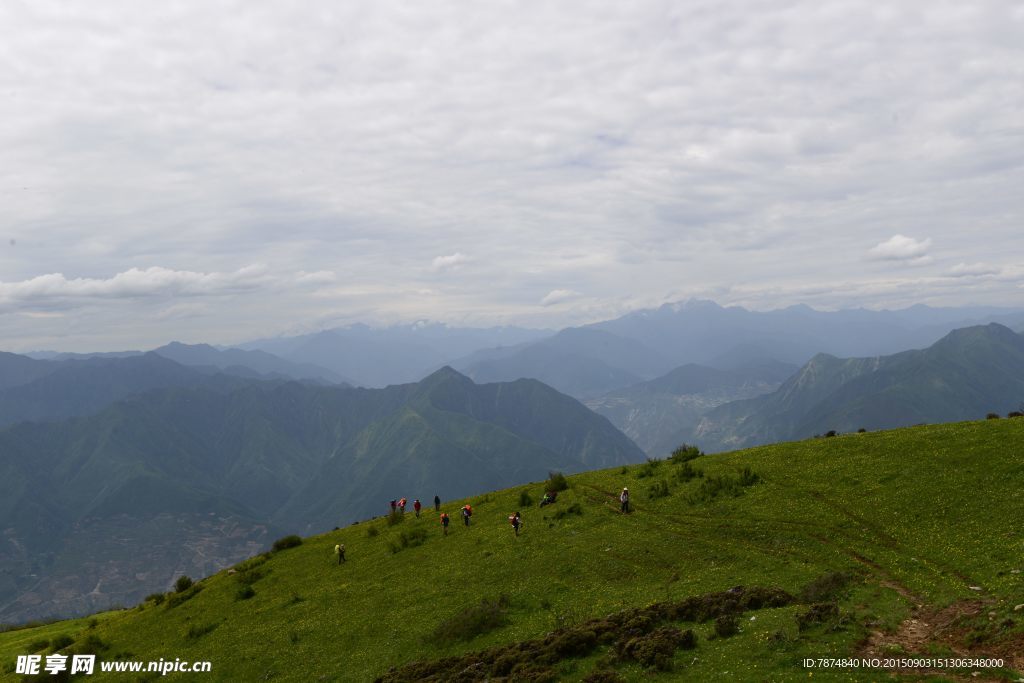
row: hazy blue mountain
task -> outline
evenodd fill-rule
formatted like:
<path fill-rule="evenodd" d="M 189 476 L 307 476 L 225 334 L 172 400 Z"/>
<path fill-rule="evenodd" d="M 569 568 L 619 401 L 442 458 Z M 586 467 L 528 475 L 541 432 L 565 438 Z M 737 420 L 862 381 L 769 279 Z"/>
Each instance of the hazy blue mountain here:
<path fill-rule="evenodd" d="M 802 305 L 766 312 L 750 311 L 738 306 L 722 307 L 710 301 L 689 301 L 631 313 L 616 319 L 588 326 L 639 341 L 672 360 L 675 364 L 698 363 L 724 367 L 733 367 L 755 358 L 769 358 L 802 365 L 819 352 L 842 357 L 884 355 L 908 349 L 927 347 L 953 329 L 981 323 L 1021 320 L 1022 310 L 985 307 L 951 308 L 932 308 L 920 305 L 901 310 L 883 311 L 853 309 L 830 312 L 818 311 Z"/>
<path fill-rule="evenodd" d="M 360 385 L 374 387 L 417 381 L 447 363 L 480 349 L 518 345 L 550 335 L 550 331 L 511 327 L 479 328 L 463 328 L 434 323 L 420 322 L 414 324 L 375 328 L 360 324 L 336 328 L 312 334 L 252 341 L 238 346 L 245 349 L 260 349 L 295 362 L 311 363 L 328 368 Z"/>
<path fill-rule="evenodd" d="M 194 385 L 209 381 L 209 373 L 186 367 L 154 353 L 126 357 L 90 358 L 83 360 L 33 361 L 46 364 L 47 372 L 29 382 L 0 389 L 0 426 L 28 420 L 54 420 L 93 413 L 114 402 L 131 395 L 159 388 Z"/>
<path fill-rule="evenodd" d="M 639 342 L 596 329 L 568 328 L 548 338 L 501 352 L 479 352 L 456 362 L 456 366 L 477 381 L 507 381 L 520 378 L 535 378 L 559 390 L 579 398 L 593 397 L 658 375 L 671 367 L 669 360 Z"/>
<path fill-rule="evenodd" d="M 394 497 L 449 498 L 545 478 L 551 468 L 570 472 L 643 460 L 643 452 L 610 423 L 575 400 L 531 379 L 504 384 L 479 385 L 447 367 L 417 383 L 370 389 L 276 381 L 250 381 L 218 375 L 205 383 L 161 388 L 117 402 L 92 415 L 48 423 L 21 423 L 0 431 L 0 525 L 10 543 L 0 554 L 0 622 L 130 603 L 155 590 L 165 589 L 177 571 L 212 572 L 248 554 L 272 534 L 325 529 L 384 512 L 387 501 Z M 192 371 L 152 353 L 134 360 Z M 147 571 L 146 579 L 128 580 Z"/>
<path fill-rule="evenodd" d="M 798 370 L 797 366 L 769 360 L 755 363 L 732 370 L 725 370 L 692 364 L 681 366 L 658 378 L 637 384 L 585 401 L 589 408 L 605 416 L 652 457 L 664 457 L 685 441 L 702 416 L 712 409 L 728 402 L 762 395 L 776 390 L 786 378 Z"/>
<path fill-rule="evenodd" d="M 152 351 L 157 354 L 186 366 L 212 367 L 245 377 L 244 367 L 256 372 L 252 377 L 257 378 L 262 375 L 271 378 L 285 378 L 318 380 L 334 383 L 350 383 L 340 375 L 326 368 L 312 364 L 291 362 L 261 350 L 246 350 L 233 348 L 219 349 L 207 344 L 198 344 L 190 345 L 175 341 Z"/>
<path fill-rule="evenodd" d="M 728 403 L 708 412 L 684 438 L 696 442 L 707 450 L 722 450 L 764 443 L 803 438 L 833 430 L 848 432 L 862 427 L 870 430 L 937 422 L 978 419 L 993 411 L 1002 414 L 1019 409 L 1024 399 L 1024 337 L 997 323 L 954 330 L 927 349 L 907 351 L 888 356 L 842 359 L 824 353 L 815 356 L 776 391 L 762 397 Z"/>
<path fill-rule="evenodd" d="M 42 360 L 34 359 L 30 357 L 6 352 L 0 352 L 0 390 L 25 384 L 52 372 L 57 368 L 57 364 Z"/>

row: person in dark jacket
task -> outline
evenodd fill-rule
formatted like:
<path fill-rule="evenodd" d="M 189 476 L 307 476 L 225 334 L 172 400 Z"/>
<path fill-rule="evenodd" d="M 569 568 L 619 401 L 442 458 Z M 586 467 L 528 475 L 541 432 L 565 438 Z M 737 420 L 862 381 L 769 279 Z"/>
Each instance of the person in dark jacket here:
<path fill-rule="evenodd" d="M 441 500 L 439 496 L 435 494 L 434 503 L 435 507 L 435 511 L 440 511 Z"/>
<path fill-rule="evenodd" d="M 522 523 L 521 520 L 520 512 L 516 511 L 513 515 L 508 518 L 514 530 L 516 536 L 518 537 L 520 528 Z"/>

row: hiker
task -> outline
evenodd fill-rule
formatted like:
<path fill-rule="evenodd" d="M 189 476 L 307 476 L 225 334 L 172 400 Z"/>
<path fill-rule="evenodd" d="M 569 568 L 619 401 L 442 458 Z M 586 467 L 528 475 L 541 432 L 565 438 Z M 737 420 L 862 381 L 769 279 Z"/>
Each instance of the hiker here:
<path fill-rule="evenodd" d="M 623 513 L 629 513 L 629 492 L 628 488 L 624 487 L 620 495 L 621 511 Z"/>
<path fill-rule="evenodd" d="M 414 510 L 416 518 L 420 518 L 421 504 L 419 499 L 415 499 L 413 505 Z"/>
<path fill-rule="evenodd" d="M 447 537 L 449 523 L 450 521 L 448 513 L 441 513 L 440 518 L 441 523 L 443 528 L 443 534 Z"/>
<path fill-rule="evenodd" d="M 541 501 L 540 506 L 541 507 L 555 503 L 557 496 L 557 492 L 551 491 L 547 491 L 544 495 Z"/>
<path fill-rule="evenodd" d="M 434 503 L 435 507 L 435 511 L 440 511 L 441 500 L 439 496 L 435 494 Z"/>
<path fill-rule="evenodd" d="M 405 510 L 407 502 L 406 497 L 405 499 L 404 497 L 399 500 L 398 505 L 400 512 L 404 515 Z"/>
<path fill-rule="evenodd" d="M 470 518 L 472 514 L 472 507 L 468 504 L 461 508 L 461 513 L 464 520 L 465 526 L 470 526 Z"/>
<path fill-rule="evenodd" d="M 346 561 L 345 554 L 345 548 L 344 544 L 339 544 L 335 546 L 335 553 L 338 557 L 338 564 L 340 565 Z"/>
<path fill-rule="evenodd" d="M 397 501 L 393 499 L 390 502 L 391 513 L 392 512 L 393 513 L 396 511 L 397 507 Z"/>
<path fill-rule="evenodd" d="M 518 537 L 521 524 L 521 519 L 520 512 L 518 511 L 508 518 L 514 530 L 516 536 Z"/>

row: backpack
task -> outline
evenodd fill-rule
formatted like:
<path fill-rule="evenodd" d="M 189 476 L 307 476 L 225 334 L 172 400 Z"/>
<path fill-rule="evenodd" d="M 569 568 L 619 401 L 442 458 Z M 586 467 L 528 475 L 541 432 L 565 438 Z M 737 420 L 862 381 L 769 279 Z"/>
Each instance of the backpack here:
<path fill-rule="evenodd" d="M 336 545 L 334 551 L 336 555 L 340 555 L 341 551 L 341 547 L 340 545 Z"/>

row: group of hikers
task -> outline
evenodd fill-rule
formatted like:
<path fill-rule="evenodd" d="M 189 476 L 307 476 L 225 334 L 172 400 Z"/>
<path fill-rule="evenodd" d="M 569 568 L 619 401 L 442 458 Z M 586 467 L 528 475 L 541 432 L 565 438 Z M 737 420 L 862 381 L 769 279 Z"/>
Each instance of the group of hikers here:
<path fill-rule="evenodd" d="M 447 512 L 441 512 L 441 498 L 435 494 L 434 501 L 435 511 L 440 513 L 439 517 L 444 536 L 447 536 L 450 522 L 450 517 Z M 408 501 L 404 498 L 390 500 L 390 509 L 392 514 L 404 514 Z M 520 511 L 515 511 L 508 519 L 517 538 L 523 525 Z M 619 496 L 621 513 L 630 513 L 629 489 L 625 486 Z M 467 503 L 459 509 L 465 526 L 469 527 L 473 511 L 471 505 Z M 540 503 L 540 507 L 544 507 L 557 501 L 557 491 L 546 491 Z M 336 544 L 335 549 L 339 565 L 345 562 L 345 544 Z M 413 508 L 416 518 L 420 517 L 422 506 L 419 499 L 414 499 Z"/>

